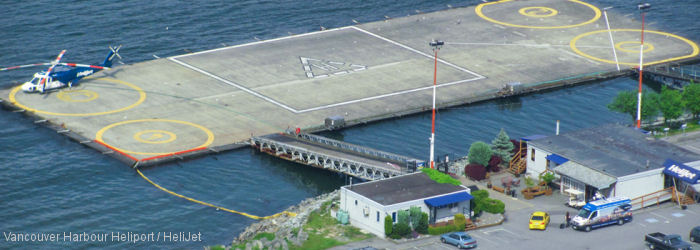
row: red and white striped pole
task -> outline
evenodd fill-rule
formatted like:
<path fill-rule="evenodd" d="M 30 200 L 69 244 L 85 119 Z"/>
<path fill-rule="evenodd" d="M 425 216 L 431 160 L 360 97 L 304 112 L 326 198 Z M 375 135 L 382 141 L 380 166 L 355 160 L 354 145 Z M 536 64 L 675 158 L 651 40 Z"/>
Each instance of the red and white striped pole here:
<path fill-rule="evenodd" d="M 435 168 L 434 163 L 434 153 L 435 131 L 435 127 L 436 105 L 436 88 L 437 66 L 437 54 L 439 50 L 444 43 L 443 41 L 433 40 L 428 44 L 433 47 L 434 55 L 434 80 L 433 85 L 432 108 L 432 122 L 430 142 L 430 168 L 433 169 Z"/>
<path fill-rule="evenodd" d="M 648 3 L 640 4 L 639 3 L 638 8 L 641 11 L 642 25 L 641 33 L 640 50 L 639 73 L 638 92 L 637 118 L 636 123 L 636 128 L 641 128 L 641 122 L 642 100 L 642 89 L 643 67 L 643 62 L 644 40 L 644 33 L 645 15 L 645 11 L 652 6 Z"/>

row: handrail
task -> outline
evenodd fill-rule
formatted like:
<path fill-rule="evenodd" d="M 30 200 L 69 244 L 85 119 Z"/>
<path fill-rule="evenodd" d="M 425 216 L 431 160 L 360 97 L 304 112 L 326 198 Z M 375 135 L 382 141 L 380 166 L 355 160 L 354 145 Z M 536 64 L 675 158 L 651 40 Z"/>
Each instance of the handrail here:
<path fill-rule="evenodd" d="M 644 206 L 645 202 L 647 202 L 655 200 L 656 205 L 658 205 L 661 201 L 662 197 L 669 195 L 671 199 L 677 195 L 674 188 L 673 187 L 670 187 L 648 194 L 631 199 L 630 205 L 634 206 L 638 204 L 640 205 L 639 209 L 646 207 Z M 645 198 L 650 197 L 651 196 L 655 196 L 648 199 Z M 659 194 L 662 193 L 664 194 Z"/>
<path fill-rule="evenodd" d="M 329 145 L 339 148 L 380 158 L 387 159 L 399 162 L 405 163 L 414 161 L 419 164 L 424 161 L 420 160 L 395 154 L 374 149 L 356 145 L 315 135 L 302 133 L 300 136 L 303 139 L 314 142 L 322 144 Z"/>

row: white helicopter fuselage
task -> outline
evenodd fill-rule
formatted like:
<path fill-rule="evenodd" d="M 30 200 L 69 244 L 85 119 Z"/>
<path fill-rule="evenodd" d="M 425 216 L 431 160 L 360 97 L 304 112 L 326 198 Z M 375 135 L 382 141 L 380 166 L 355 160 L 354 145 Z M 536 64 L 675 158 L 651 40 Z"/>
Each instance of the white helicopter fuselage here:
<path fill-rule="evenodd" d="M 23 83 L 21 87 L 22 91 L 31 93 L 32 92 L 40 92 L 63 87 L 67 84 L 61 82 L 57 80 L 54 80 L 50 77 L 45 74 L 39 73 L 35 73 L 33 78 L 30 81 Z M 42 79 L 46 79 L 44 83 L 43 91 L 41 84 Z"/>

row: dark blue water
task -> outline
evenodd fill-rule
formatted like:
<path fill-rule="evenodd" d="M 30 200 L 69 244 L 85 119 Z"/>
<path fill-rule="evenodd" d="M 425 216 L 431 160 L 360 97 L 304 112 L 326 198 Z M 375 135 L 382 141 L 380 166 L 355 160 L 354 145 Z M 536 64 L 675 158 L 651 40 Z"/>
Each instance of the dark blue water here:
<path fill-rule="evenodd" d="M 352 25 L 352 19 L 366 22 L 413 14 L 418 10 L 425 12 L 474 4 L 479 1 L 348 1 L 3 1 L 0 10 L 0 67 L 53 60 L 60 50 L 67 49 L 65 62 L 96 63 L 102 60 L 109 45 L 124 44 L 121 53 L 126 63 L 150 60 L 155 55 L 162 57 L 254 41 L 318 30 L 322 26 L 330 28 Z M 207 245 L 228 243 L 253 220 L 193 203 L 174 197 L 154 188 L 125 165 L 34 124 L 20 114 L 2 111 L 0 115 L 0 231 L 32 233 L 62 233 L 161 232 L 201 232 L 203 241 L 178 243 L 166 242 L 140 244 L 108 242 L 104 243 L 11 243 L 0 237 L 0 248 L 84 248 L 176 247 L 195 248 Z M 306 198 L 333 190 L 344 183 L 344 179 L 335 174 L 290 163 L 254 153 L 249 148 L 143 170 L 151 179 L 169 189 L 208 202 L 257 215 L 273 214 Z M 440 110 L 437 127 L 436 154 L 464 155 L 472 141 L 479 140 L 490 141 L 502 127 L 513 137 L 553 133 L 556 119 L 562 121 L 561 130 L 566 131 L 612 122 L 632 122 L 627 115 L 609 112 L 605 107 L 619 90 L 635 89 L 635 79 L 623 78 L 520 97 Z M 427 158 L 430 117 L 427 113 L 360 126 L 325 134 L 359 144 L 415 157 Z M 685 36 L 696 41 L 700 40 L 700 28 L 695 10 L 700 9 L 700 1 L 652 1 L 654 9 L 647 19 L 660 29 Z M 0 72 L 0 87 L 8 87 L 26 80 L 36 69 Z M 599 7 L 612 6 L 622 14 L 634 13 L 634 6 L 623 0 L 597 0 L 591 2 Z"/>

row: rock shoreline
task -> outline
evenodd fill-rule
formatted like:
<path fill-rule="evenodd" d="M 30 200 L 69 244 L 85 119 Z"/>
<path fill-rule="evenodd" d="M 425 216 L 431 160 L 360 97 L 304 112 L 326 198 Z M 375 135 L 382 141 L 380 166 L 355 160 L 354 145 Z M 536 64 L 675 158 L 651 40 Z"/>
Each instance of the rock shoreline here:
<path fill-rule="evenodd" d="M 257 249 L 289 249 L 287 240 L 294 245 L 300 246 L 308 237 L 308 233 L 304 232 L 303 227 L 306 223 L 311 212 L 320 208 L 323 203 L 329 202 L 339 197 L 339 190 L 306 199 L 298 204 L 285 209 L 298 215 L 292 217 L 286 214 L 280 216 L 272 219 L 263 220 L 252 224 L 244 229 L 232 243 L 233 247 L 245 243 L 245 249 L 252 249 L 257 247 Z M 253 240 L 256 235 L 262 233 L 270 233 L 275 235 L 274 239 L 270 240 L 263 238 L 257 240 Z M 228 246 L 227 249 L 232 249 Z"/>

